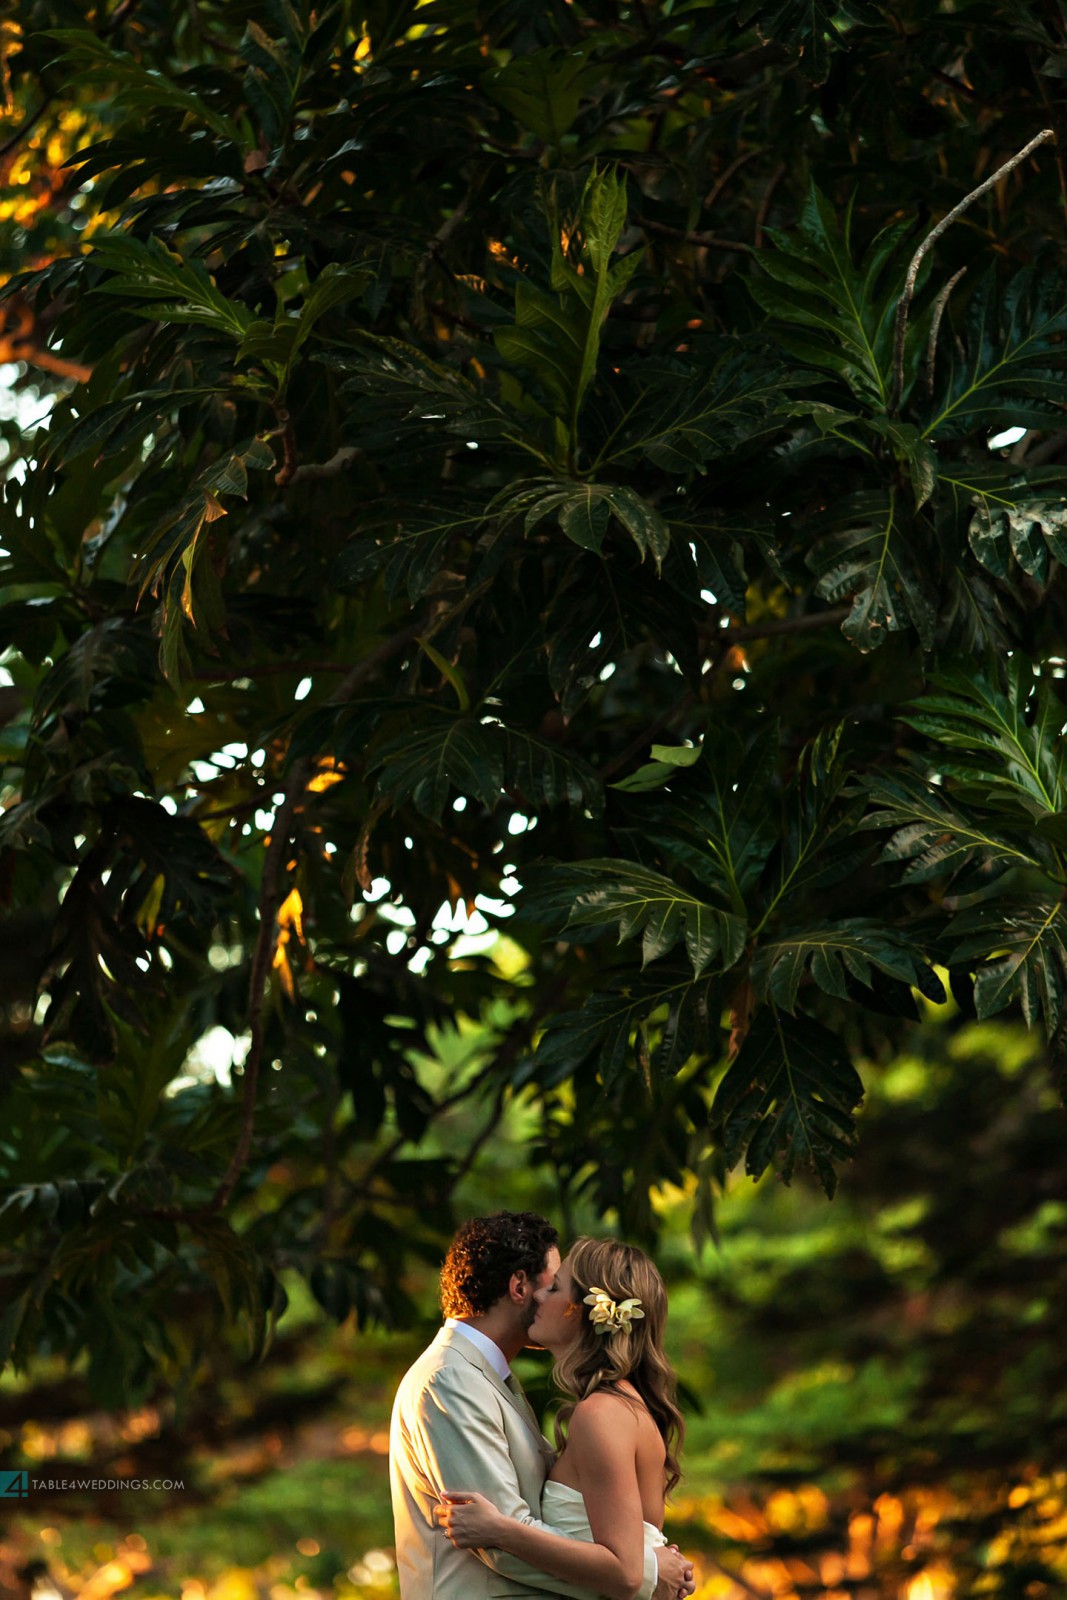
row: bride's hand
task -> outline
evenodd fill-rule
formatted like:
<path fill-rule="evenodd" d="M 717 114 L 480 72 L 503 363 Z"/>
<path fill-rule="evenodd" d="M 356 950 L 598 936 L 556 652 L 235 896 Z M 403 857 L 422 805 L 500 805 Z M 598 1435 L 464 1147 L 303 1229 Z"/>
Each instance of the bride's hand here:
<path fill-rule="evenodd" d="M 658 1581 L 653 1600 L 657 1600 L 661 1594 L 676 1597 L 690 1596 L 694 1591 L 693 1572 L 692 1565 L 675 1544 L 667 1547 L 660 1547 L 656 1552 L 658 1567 Z"/>
<path fill-rule="evenodd" d="M 434 1515 L 448 1537 L 457 1549 L 478 1548 L 493 1548 L 505 1519 L 492 1502 L 482 1495 L 474 1492 L 455 1492 L 443 1491 L 441 1497 L 441 1503 L 434 1507 Z"/>

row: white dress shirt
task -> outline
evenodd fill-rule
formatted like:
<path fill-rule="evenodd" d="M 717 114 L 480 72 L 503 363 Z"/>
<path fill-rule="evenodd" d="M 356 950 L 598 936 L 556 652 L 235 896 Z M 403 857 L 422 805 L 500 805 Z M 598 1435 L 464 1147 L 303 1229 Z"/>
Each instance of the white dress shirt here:
<path fill-rule="evenodd" d="M 447 1317 L 444 1324 L 445 1328 L 454 1328 L 471 1341 L 486 1358 L 499 1378 L 506 1383 L 511 1374 L 510 1366 L 501 1349 L 494 1341 L 478 1329 L 466 1322 L 452 1317 Z"/>

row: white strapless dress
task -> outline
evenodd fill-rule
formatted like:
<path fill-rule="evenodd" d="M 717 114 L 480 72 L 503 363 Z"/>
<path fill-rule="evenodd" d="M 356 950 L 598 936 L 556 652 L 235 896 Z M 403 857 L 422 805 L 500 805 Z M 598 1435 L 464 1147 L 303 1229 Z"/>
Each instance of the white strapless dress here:
<path fill-rule="evenodd" d="M 594 1542 L 586 1511 L 584 1499 L 580 1491 L 570 1486 L 549 1479 L 544 1484 L 541 1506 L 542 1519 L 550 1526 L 571 1537 Z M 669 1542 L 661 1529 L 647 1521 L 643 1523 L 645 1551 L 665 1546 Z"/>

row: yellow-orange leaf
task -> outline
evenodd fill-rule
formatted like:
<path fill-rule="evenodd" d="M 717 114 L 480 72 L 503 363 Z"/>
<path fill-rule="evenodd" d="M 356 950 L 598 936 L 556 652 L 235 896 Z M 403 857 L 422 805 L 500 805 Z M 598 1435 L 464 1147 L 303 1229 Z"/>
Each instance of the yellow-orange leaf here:
<path fill-rule="evenodd" d="M 278 910 L 278 921 L 279 927 L 287 932 L 292 929 L 299 939 L 303 940 L 303 927 L 302 923 L 303 905 L 299 891 L 294 885 Z"/>
<path fill-rule="evenodd" d="M 316 772 L 307 785 L 309 792 L 323 792 L 342 780 L 346 773 L 344 764 L 328 756 L 320 761 Z"/>
<path fill-rule="evenodd" d="M 158 918 L 166 881 L 161 873 L 155 877 L 138 914 L 137 920 L 139 925 L 149 937 L 155 936 L 159 928 Z"/>
<path fill-rule="evenodd" d="M 278 973 L 283 988 L 289 1000 L 295 1000 L 295 987 L 286 948 L 287 935 L 283 935 L 275 950 L 272 965 L 274 970 Z"/>

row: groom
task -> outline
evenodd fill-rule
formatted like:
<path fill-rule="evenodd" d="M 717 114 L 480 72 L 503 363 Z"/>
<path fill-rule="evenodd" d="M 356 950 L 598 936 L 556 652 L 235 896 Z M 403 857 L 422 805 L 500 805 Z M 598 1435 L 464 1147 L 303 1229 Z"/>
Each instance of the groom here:
<path fill-rule="evenodd" d="M 446 1324 L 402 1379 L 393 1408 L 390 1441 L 390 1471 L 401 1600 L 483 1600 L 499 1596 L 522 1596 L 537 1600 L 556 1595 L 595 1600 L 590 1591 L 542 1573 L 502 1550 L 456 1550 L 433 1518 L 442 1490 L 471 1487 L 487 1495 L 505 1515 L 542 1526 L 537 1516 L 543 1485 L 555 1457 L 509 1364 L 524 1346 L 536 1311 L 535 1291 L 550 1284 L 560 1264 L 557 1232 L 547 1220 L 535 1214 L 503 1212 L 469 1221 L 456 1233 L 442 1269 L 441 1298 Z M 654 1552 L 649 1551 L 639 1600 L 667 1600 L 673 1591 L 659 1581 Z"/>

